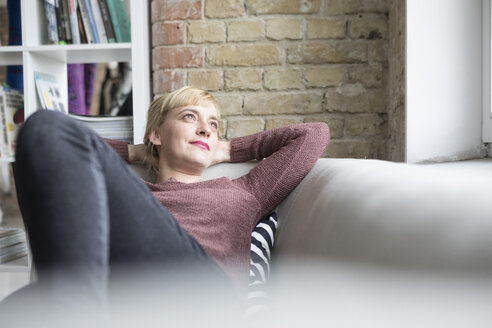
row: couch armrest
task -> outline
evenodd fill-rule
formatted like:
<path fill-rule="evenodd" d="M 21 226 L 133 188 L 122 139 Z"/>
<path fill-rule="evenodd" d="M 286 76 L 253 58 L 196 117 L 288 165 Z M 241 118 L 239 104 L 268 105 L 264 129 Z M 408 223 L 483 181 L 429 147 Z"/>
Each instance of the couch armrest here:
<path fill-rule="evenodd" d="M 492 161 L 485 160 L 475 166 L 464 163 L 452 165 L 443 164 L 423 165 L 396 163 L 374 160 L 344 159 L 320 159 L 309 174 L 279 208 L 279 225 L 276 249 L 276 256 L 299 257 L 309 256 L 339 258 L 384 264 L 396 264 L 431 267 L 492 268 L 492 209 L 490 200 L 492 195 Z"/>

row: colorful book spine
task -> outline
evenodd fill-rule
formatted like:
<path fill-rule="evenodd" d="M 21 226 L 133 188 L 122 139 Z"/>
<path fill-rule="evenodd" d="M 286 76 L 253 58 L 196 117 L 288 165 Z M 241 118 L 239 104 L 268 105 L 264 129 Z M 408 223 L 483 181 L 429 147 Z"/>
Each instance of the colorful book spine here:
<path fill-rule="evenodd" d="M 91 4 L 91 0 L 85 0 L 85 6 L 87 11 L 87 15 L 89 20 L 90 28 L 94 39 L 94 43 L 101 43 L 101 41 L 99 37 L 99 34 L 97 30 L 97 26 L 95 21 L 94 14 Z"/>
<path fill-rule="evenodd" d="M 79 28 L 81 43 L 82 44 L 87 44 L 88 42 L 87 37 L 85 33 L 85 30 L 81 13 L 80 6 L 78 6 L 77 9 L 77 16 Z"/>
<path fill-rule="evenodd" d="M 59 40 L 58 35 L 56 16 L 55 4 L 55 0 L 45 0 L 44 4 L 47 26 L 48 41 L 51 43 L 58 43 Z"/>
<path fill-rule="evenodd" d="M 77 5 L 77 0 L 68 0 L 68 13 L 70 22 L 72 38 L 72 43 L 75 44 L 80 44 L 81 40 L 79 28 L 77 13 L 78 3 Z"/>
<path fill-rule="evenodd" d="M 105 29 L 101 11 L 98 2 L 98 0 L 90 0 L 93 14 L 96 25 L 99 38 L 102 44 L 103 43 L 108 43 L 108 41 Z"/>
<path fill-rule="evenodd" d="M 113 25 L 114 30 L 117 42 L 131 42 L 131 37 L 130 22 L 126 7 L 124 0 L 107 0 L 107 3 Z"/>
<path fill-rule="evenodd" d="M 82 19 L 82 24 L 84 28 L 85 36 L 87 40 L 87 43 L 95 43 L 95 40 L 91 29 L 87 10 L 85 2 L 85 0 L 78 0 L 79 8 Z"/>
<path fill-rule="evenodd" d="M 57 24 L 57 28 L 59 41 L 60 44 L 66 44 L 65 26 L 64 22 L 62 20 L 62 8 L 60 2 L 60 0 L 55 0 L 55 11 Z"/>
<path fill-rule="evenodd" d="M 68 6 L 68 0 L 61 0 L 62 14 L 62 21 L 64 22 L 65 32 L 67 43 L 71 43 L 73 42 L 72 38 L 71 23 L 70 25 Z"/>
<path fill-rule="evenodd" d="M 99 3 L 99 7 L 101 11 L 101 15 L 103 20 L 104 26 L 106 33 L 107 39 L 109 43 L 113 43 L 117 41 L 116 40 L 110 15 L 106 0 L 98 0 Z"/>

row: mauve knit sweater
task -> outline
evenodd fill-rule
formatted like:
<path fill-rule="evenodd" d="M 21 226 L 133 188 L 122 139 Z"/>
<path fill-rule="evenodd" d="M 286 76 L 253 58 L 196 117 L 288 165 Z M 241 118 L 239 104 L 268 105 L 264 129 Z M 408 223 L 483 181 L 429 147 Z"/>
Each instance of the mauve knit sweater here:
<path fill-rule="evenodd" d="M 235 284 L 239 291 L 244 291 L 247 283 L 252 231 L 259 220 L 275 208 L 301 181 L 311 169 L 329 143 L 329 127 L 324 123 L 308 123 L 288 126 L 237 138 L 231 139 L 231 162 L 235 163 L 253 160 L 262 160 L 248 174 L 233 180 L 224 177 L 212 180 L 193 183 L 183 183 L 171 178 L 163 183 L 157 184 L 144 181 L 154 195 L 174 216 L 180 225 L 200 243 L 207 253 L 213 257 Z M 125 161 L 129 161 L 127 143 L 113 140 L 105 140 Z"/>

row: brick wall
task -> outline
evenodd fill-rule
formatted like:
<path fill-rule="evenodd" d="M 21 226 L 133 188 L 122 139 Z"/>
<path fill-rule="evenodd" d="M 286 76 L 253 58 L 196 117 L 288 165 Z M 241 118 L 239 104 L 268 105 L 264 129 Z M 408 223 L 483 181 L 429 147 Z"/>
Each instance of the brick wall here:
<path fill-rule="evenodd" d="M 327 122 L 331 129 L 332 141 L 324 155 L 329 157 L 388 158 L 388 91 L 389 0 L 153 0 L 151 8 L 152 22 L 152 40 L 153 90 L 155 95 L 163 94 L 186 85 L 192 85 L 212 91 L 220 103 L 223 117 L 222 134 L 229 138 L 293 123 L 319 121 Z"/>

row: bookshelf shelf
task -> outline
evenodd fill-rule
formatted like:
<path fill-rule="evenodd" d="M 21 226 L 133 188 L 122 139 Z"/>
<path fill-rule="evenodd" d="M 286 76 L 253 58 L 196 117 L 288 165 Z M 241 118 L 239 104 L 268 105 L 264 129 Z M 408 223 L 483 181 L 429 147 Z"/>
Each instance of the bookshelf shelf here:
<path fill-rule="evenodd" d="M 22 47 L 20 46 L 0 46 L 0 65 L 21 65 L 22 63 Z"/>
<path fill-rule="evenodd" d="M 131 62 L 131 43 L 116 44 L 79 45 L 46 45 L 31 47 L 26 47 L 28 52 L 44 56 L 66 63 L 85 63 L 89 62 L 94 63 L 115 61 L 120 62 Z"/>
<path fill-rule="evenodd" d="M 23 257 L 4 263 L 0 264 L 0 272 L 27 272 L 31 270 L 28 256 L 23 256 Z"/>

